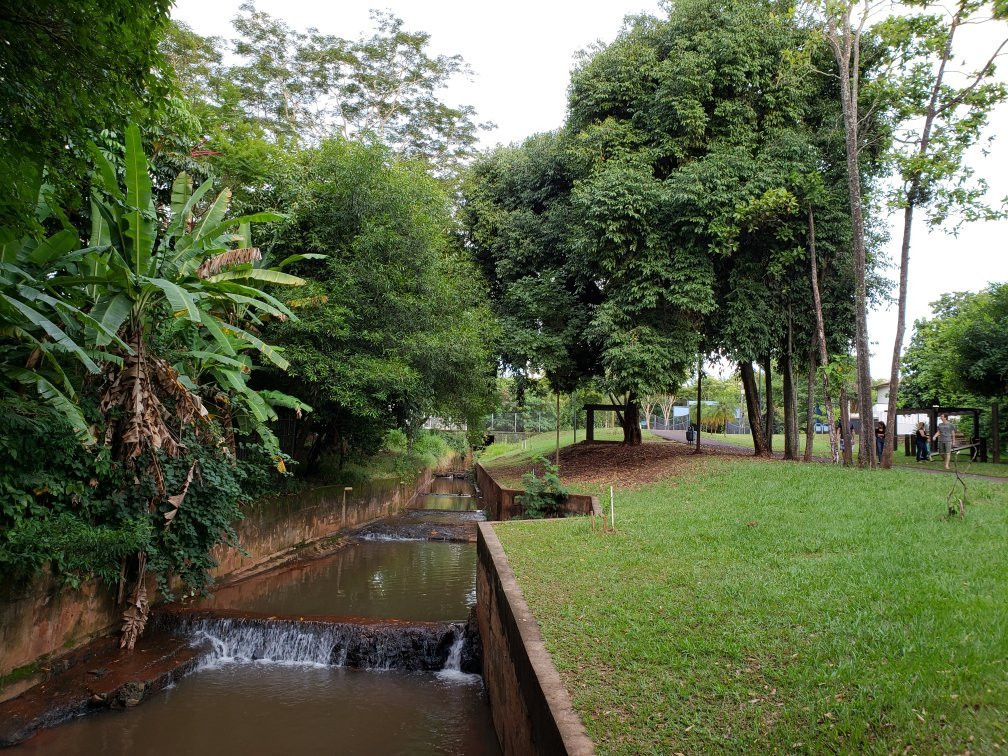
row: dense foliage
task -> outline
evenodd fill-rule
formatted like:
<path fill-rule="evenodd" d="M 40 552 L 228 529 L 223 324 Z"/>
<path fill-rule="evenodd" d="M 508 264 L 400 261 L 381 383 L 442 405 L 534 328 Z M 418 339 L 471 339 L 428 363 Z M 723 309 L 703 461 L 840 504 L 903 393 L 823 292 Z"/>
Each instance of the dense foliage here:
<path fill-rule="evenodd" d="M 1008 392 L 1008 284 L 993 284 L 981 292 L 962 292 L 944 295 L 932 305 L 932 317 L 918 320 L 902 362 L 903 377 L 900 393 L 900 402 L 902 407 L 928 407 L 936 405 L 986 408 L 992 402 L 1003 401 Z M 1000 419 L 1002 444 L 1008 441 L 1008 416 L 1002 415 Z M 990 417 L 985 412 L 981 417 L 982 435 L 989 436 Z"/>
<path fill-rule="evenodd" d="M 394 159 L 384 147 L 358 145 L 338 138 L 303 153 L 298 182 L 288 189 L 289 221 L 279 230 L 275 245 L 286 251 L 308 255 L 325 253 L 325 260 L 298 263 L 311 283 L 291 296 L 287 303 L 310 302 L 298 319 L 270 324 L 268 335 L 284 345 L 290 366 L 286 374 L 272 376 L 285 391 L 297 391 L 316 411 L 291 425 L 284 441 L 289 452 L 314 470 L 324 452 L 334 451 L 343 459 L 351 452 L 373 452 L 389 429 L 400 428 L 411 438 L 427 417 L 436 416 L 478 428 L 493 398 L 492 319 L 474 283 L 479 278 L 466 254 L 453 246 L 448 201 L 440 187 L 416 165 Z"/>
<path fill-rule="evenodd" d="M 106 128 L 121 134 L 128 122 L 144 111 L 157 110 L 155 103 L 166 93 L 167 83 L 156 44 L 168 18 L 169 0 L 134 2 L 130 0 L 1 0 L 0 7 L 0 113 L 0 225 L 14 225 L 22 229 L 30 222 L 37 194 L 37 182 L 44 174 L 65 199 L 78 199 L 87 168 L 86 144 Z"/>
<path fill-rule="evenodd" d="M 429 55 L 427 34 L 407 31 L 394 16 L 377 15 L 375 34 L 353 41 L 293 30 L 246 4 L 234 23 L 239 37 L 229 45 L 167 21 L 167 5 L 75 2 L 1 8 L 0 83 L 9 106 L 0 122 L 2 173 L 19 181 L 0 192 L 0 570 L 8 580 L 25 581 L 48 569 L 72 584 L 97 576 L 128 596 L 123 641 L 130 645 L 145 624 L 152 575 L 161 592 L 202 590 L 209 582 L 215 546 L 234 546 L 243 504 L 285 485 L 294 453 L 313 470 L 340 475 L 378 453 L 374 467 L 400 478 L 466 443 L 419 432 L 431 414 L 478 429 L 493 400 L 493 319 L 481 302 L 479 277 L 458 241 L 445 184 L 471 149 L 477 129 L 471 108 L 450 108 L 437 98 L 444 81 L 466 70 L 460 57 Z M 73 59 L 78 77 L 65 75 Z"/>

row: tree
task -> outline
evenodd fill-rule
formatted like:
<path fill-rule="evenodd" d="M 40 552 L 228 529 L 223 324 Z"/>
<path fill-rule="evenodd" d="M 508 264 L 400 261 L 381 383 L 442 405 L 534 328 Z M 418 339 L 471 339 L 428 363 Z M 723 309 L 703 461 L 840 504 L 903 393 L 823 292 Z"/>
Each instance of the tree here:
<path fill-rule="evenodd" d="M 1008 395 L 1008 284 L 994 284 L 977 295 L 956 320 L 949 335 L 949 344 L 952 350 L 955 373 L 966 389 L 982 396 L 996 398 Z"/>
<path fill-rule="evenodd" d="M 284 347 L 290 366 L 286 375 L 273 374 L 266 383 L 301 397 L 315 409 L 311 417 L 292 423 L 283 440 L 287 449 L 313 470 L 326 452 L 335 451 L 342 462 L 352 453 L 374 451 L 389 428 L 401 428 L 412 438 L 428 416 L 464 421 L 476 430 L 493 404 L 493 320 L 484 305 L 479 279 L 465 253 L 453 245 L 447 199 L 440 187 L 416 164 L 397 160 L 384 148 L 333 139 L 301 154 L 297 177 L 283 190 L 289 198 L 289 221 L 279 228 L 273 247 L 300 254 L 327 254 L 325 261 L 304 260 L 295 267 L 310 281 L 286 302 L 292 307 L 301 304 L 299 320 L 271 321 L 266 334 Z"/>
<path fill-rule="evenodd" d="M 964 292 L 945 294 L 931 304 L 933 317 L 916 321 L 910 344 L 904 353 L 902 363 L 903 381 L 900 399 L 902 407 L 923 407 L 936 405 L 979 406 L 986 402 L 1001 400 L 1008 392 L 1008 284 L 993 284 L 979 293 Z M 1000 421 L 1000 439 L 1008 438 L 1008 418 L 1001 416 Z M 989 433 L 992 419 L 982 415 L 983 434 Z"/>
<path fill-rule="evenodd" d="M 836 64 L 845 139 L 848 188 L 852 234 L 855 312 L 858 403 L 863 412 L 871 405 L 871 379 L 869 371 L 869 342 L 867 330 L 867 310 L 868 304 L 865 188 L 862 173 L 862 159 L 865 146 L 862 126 L 867 114 L 862 108 L 864 98 L 863 81 L 865 58 L 863 40 L 874 8 L 868 0 L 843 0 L 816 6 L 814 23 L 818 23 Z M 861 452 L 858 465 L 873 467 L 876 463 L 871 421 L 863 417 L 860 427 Z M 874 109 L 880 104 L 878 100 L 871 102 L 870 109 Z M 856 11 L 860 4 L 862 9 L 859 16 Z"/>
<path fill-rule="evenodd" d="M 172 66 L 180 88 L 204 123 L 205 141 L 199 151 L 211 153 L 209 165 L 241 172 L 253 169 L 257 158 L 273 159 L 276 150 L 315 145 L 333 136 L 386 146 L 401 157 L 424 160 L 439 177 L 454 180 L 463 164 L 472 154 L 481 129 L 488 125 L 476 123 L 472 106 L 451 107 L 440 98 L 441 91 L 451 78 L 470 74 L 461 56 L 430 55 L 428 33 L 408 31 L 401 20 L 387 13 L 372 12 L 375 32 L 354 41 L 312 30 L 298 30 L 244 2 L 233 22 L 238 36 L 228 43 L 216 37 L 202 38 L 180 23 L 173 26 L 165 37 L 161 50 Z"/>
<path fill-rule="evenodd" d="M 794 169 L 793 139 L 783 125 L 802 118 L 803 89 L 796 86 L 787 54 L 795 41 L 793 26 L 769 5 L 692 2 L 674 6 L 667 20 L 635 18 L 613 44 L 588 55 L 572 77 L 569 118 L 564 131 L 551 138 L 560 157 L 538 165 L 558 167 L 508 194 L 509 181 L 494 179 L 505 171 L 478 163 L 474 175 L 483 182 L 467 195 L 472 241 L 491 276 L 491 288 L 501 312 L 516 312 L 502 303 L 517 296 L 516 281 L 541 279 L 567 300 L 558 306 L 574 316 L 555 326 L 532 307 L 517 310 L 532 344 L 568 358 L 576 354 L 574 344 L 588 344 L 596 350 L 598 361 L 568 359 L 580 378 L 598 377 L 631 401 L 628 441 L 632 439 L 636 398 L 650 392 L 674 390 L 702 349 L 722 350 L 741 361 L 766 360 L 788 332 L 780 317 L 779 283 L 788 280 L 787 262 L 794 250 L 776 237 L 775 223 L 762 221 L 761 203 L 788 204 L 778 191 Z M 534 242 L 536 232 L 549 227 L 551 240 L 545 266 L 529 265 L 519 250 L 547 248 Z M 506 157 L 530 165 L 538 144 L 527 143 Z M 750 397 L 756 393 L 743 365 L 743 377 Z M 572 332 L 584 335 L 576 339 L 555 336 Z"/>
<path fill-rule="evenodd" d="M 968 219 L 997 217 L 982 199 L 987 187 L 983 180 L 970 184 L 975 170 L 966 164 L 967 151 L 979 141 L 992 109 L 1008 97 L 1004 84 L 992 80 L 995 60 L 1008 43 L 1008 38 L 1002 39 L 974 72 L 967 75 L 950 71 L 957 32 L 966 25 L 978 23 L 977 16 L 991 12 L 993 5 L 973 0 L 959 0 L 949 14 L 916 13 L 894 16 L 878 26 L 893 56 L 898 58 L 902 76 L 893 84 L 901 122 L 893 157 L 901 182 L 890 203 L 903 211 L 896 331 L 893 347 L 887 417 L 895 418 L 899 388 L 899 372 L 904 335 L 911 235 L 915 210 L 925 210 L 930 227 L 942 226 L 950 216 L 958 214 Z M 892 421 L 887 425 L 882 467 L 891 467 L 897 423 Z"/>
<path fill-rule="evenodd" d="M 172 526 L 199 465 L 194 457 L 180 491 L 170 496 L 165 486 L 164 462 L 185 452 L 184 432 L 213 433 L 198 385 L 167 360 L 166 340 L 155 337 L 164 331 L 166 314 L 189 329 L 189 356 L 216 365 L 209 373 L 218 383 L 213 395 L 224 408 L 234 403 L 226 394 L 235 392 L 263 422 L 274 416 L 265 399 L 246 387 L 250 365 L 239 353 L 249 347 L 282 369 L 288 365 L 275 349 L 253 333 L 263 315 L 292 319 L 294 314 L 278 300 L 256 287 L 256 282 L 298 286 L 304 282 L 295 276 L 254 266 L 260 251 L 247 245 L 232 250 L 231 245 L 248 241 L 250 222 L 279 219 L 274 215 L 226 219 L 230 191 L 222 190 L 198 217 L 193 210 L 211 187 L 209 179 L 194 192 L 185 173 L 176 180 L 170 214 L 159 229 L 148 162 L 143 152 L 139 127 L 134 124 L 126 129 L 124 192 L 111 165 L 94 149 L 102 191 L 93 197 L 91 246 L 78 255 L 77 274 L 54 278 L 51 285 L 85 287 L 93 301 L 90 315 L 97 326 L 91 336 L 95 349 L 117 342 L 116 353 L 109 353 L 98 407 L 107 419 L 104 439 L 116 459 L 156 482 L 156 492 L 147 505 L 147 514 L 162 516 L 165 530 Z M 148 603 L 146 591 L 147 551 L 137 553 L 135 584 L 124 615 L 122 645 L 131 648 L 147 623 Z"/>
<path fill-rule="evenodd" d="M 1008 337 L 1004 328 L 1008 322 L 1008 284 L 993 284 L 979 293 L 962 292 L 942 295 L 932 306 L 933 318 L 916 321 L 911 343 L 905 353 L 902 365 L 905 374 L 904 389 L 901 400 L 907 406 L 927 406 L 968 401 L 971 397 L 998 398 L 1008 394 Z"/>
<path fill-rule="evenodd" d="M 19 234 L 31 223 L 31 211 L 35 208 L 37 184 L 42 175 L 57 188 L 60 200 L 72 200 L 87 172 L 86 144 L 97 135 L 96 123 L 121 135 L 128 121 L 136 118 L 148 103 L 156 102 L 167 90 L 155 42 L 168 17 L 169 0 L 136 3 L 129 0 L 40 0 L 31 3 L 3 0 L 0 8 L 0 97 L 5 105 L 0 112 L 0 174 L 5 178 L 0 197 L 0 225 L 16 226 Z"/>

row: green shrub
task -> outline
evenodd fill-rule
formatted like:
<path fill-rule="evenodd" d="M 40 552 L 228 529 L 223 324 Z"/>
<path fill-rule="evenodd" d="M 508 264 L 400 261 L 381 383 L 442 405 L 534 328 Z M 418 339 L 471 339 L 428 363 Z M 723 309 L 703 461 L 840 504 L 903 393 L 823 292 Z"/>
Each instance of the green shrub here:
<path fill-rule="evenodd" d="M 241 518 L 241 505 L 289 484 L 277 471 L 274 451 L 248 439 L 239 442 L 241 460 L 237 462 L 215 445 L 202 442 L 190 434 L 184 438 L 188 452 L 175 459 L 158 457 L 168 493 L 180 493 L 193 460 L 199 460 L 198 471 L 169 527 L 163 516 L 171 507 L 157 494 L 152 476 L 142 476 L 139 483 L 122 465 L 112 462 L 108 449 L 99 445 L 90 448 L 80 445 L 69 423 L 58 413 L 37 402 L 12 398 L 0 400 L 0 573 L 17 582 L 27 581 L 49 565 L 55 575 L 72 586 L 94 576 L 110 584 L 117 582 L 123 557 L 142 551 L 148 552 L 148 570 L 157 574 L 160 588 L 166 595 L 173 575 L 180 578 L 185 590 L 202 591 L 215 564 L 210 551 L 220 543 L 238 546 L 233 524 Z M 152 499 L 162 501 L 155 512 L 147 510 Z"/>
<path fill-rule="evenodd" d="M 467 435 L 463 433 L 445 433 L 440 435 L 450 448 L 460 456 L 464 457 L 469 451 L 470 447 Z"/>
<path fill-rule="evenodd" d="M 448 455 L 449 445 L 440 434 L 428 432 L 422 432 L 417 435 L 413 445 L 413 452 L 420 468 L 433 467 Z"/>
<path fill-rule="evenodd" d="M 4 574 L 16 581 L 26 580 L 40 572 L 47 562 L 55 574 L 75 588 L 83 580 L 93 576 L 112 586 L 118 579 L 121 559 L 146 548 L 153 532 L 147 519 L 135 519 L 124 523 L 119 528 L 90 523 L 69 512 L 60 512 L 48 517 L 23 520 L 5 532 L 0 542 L 0 561 Z"/>
<path fill-rule="evenodd" d="M 408 440 L 406 434 L 401 430 L 396 428 L 387 432 L 384 438 L 382 446 L 383 449 L 392 452 L 404 452 L 408 447 Z"/>
<path fill-rule="evenodd" d="M 529 519 L 563 516 L 569 491 L 562 483 L 558 475 L 558 468 L 543 457 L 536 457 L 532 469 L 522 477 L 523 493 L 516 497 L 516 501 L 523 506 L 523 517 Z M 536 475 L 536 467 L 542 467 L 542 477 Z"/>

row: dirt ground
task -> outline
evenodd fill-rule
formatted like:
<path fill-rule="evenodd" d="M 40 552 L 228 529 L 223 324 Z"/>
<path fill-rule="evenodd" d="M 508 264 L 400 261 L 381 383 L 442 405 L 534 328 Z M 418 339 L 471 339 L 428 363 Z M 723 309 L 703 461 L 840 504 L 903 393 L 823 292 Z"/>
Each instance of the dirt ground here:
<path fill-rule="evenodd" d="M 647 443 L 637 446 L 625 446 L 619 442 L 607 443 L 579 444 L 560 448 L 560 476 L 565 484 L 604 484 L 618 481 L 621 487 L 642 485 L 680 472 L 686 468 L 695 466 L 710 458 L 731 458 L 737 460 L 743 455 L 719 449 L 703 447 L 700 455 L 694 455 L 693 448 L 682 444 L 666 442 Z M 493 468 L 493 476 L 500 481 L 517 482 L 533 465 L 527 461 L 517 465 Z"/>

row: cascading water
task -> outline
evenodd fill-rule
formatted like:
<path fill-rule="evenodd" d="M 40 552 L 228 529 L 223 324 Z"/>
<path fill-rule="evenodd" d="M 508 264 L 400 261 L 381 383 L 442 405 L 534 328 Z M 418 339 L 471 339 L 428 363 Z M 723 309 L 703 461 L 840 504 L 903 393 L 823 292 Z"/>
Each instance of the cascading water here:
<path fill-rule="evenodd" d="M 365 669 L 413 671 L 440 671 L 444 669 L 459 669 L 465 638 L 464 625 L 457 623 L 410 623 L 360 624 L 247 617 L 224 618 L 208 617 L 180 617 L 175 620 L 173 632 L 190 637 L 195 645 L 205 643 L 211 648 L 202 665 L 212 667 L 231 662 L 253 662 L 294 665 L 349 667 Z"/>
<path fill-rule="evenodd" d="M 443 680 L 465 682 L 473 682 L 481 680 L 480 675 L 467 673 L 462 670 L 462 665 L 464 650 L 468 640 L 464 626 L 454 624 L 453 629 L 454 636 L 445 662 L 442 669 L 436 675 Z"/>

